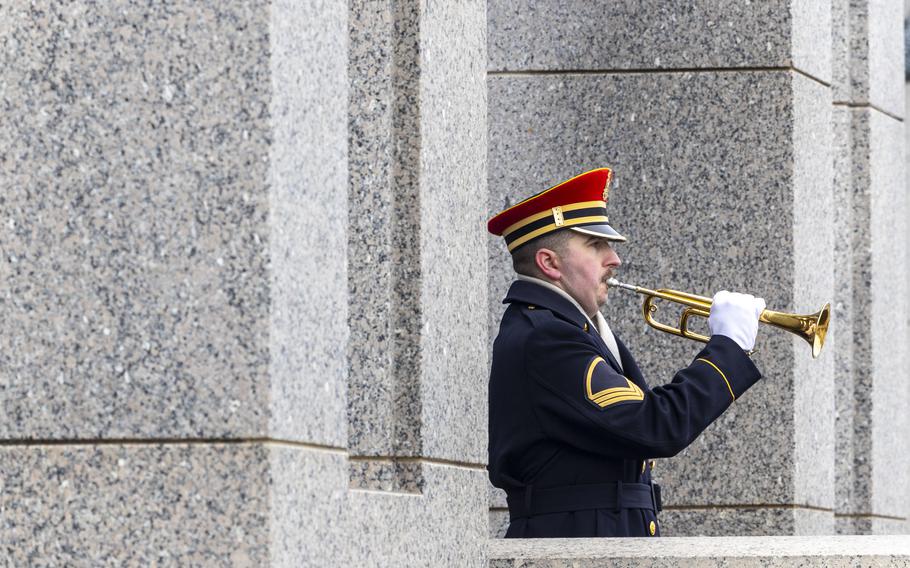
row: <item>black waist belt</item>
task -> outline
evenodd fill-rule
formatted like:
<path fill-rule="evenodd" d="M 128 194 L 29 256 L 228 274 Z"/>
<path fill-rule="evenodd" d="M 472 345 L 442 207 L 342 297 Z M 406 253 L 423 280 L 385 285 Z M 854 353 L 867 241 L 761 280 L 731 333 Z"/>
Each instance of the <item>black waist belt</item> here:
<path fill-rule="evenodd" d="M 507 499 L 511 519 L 551 513 L 596 509 L 649 509 L 656 513 L 662 510 L 659 484 L 649 484 L 614 482 L 615 483 L 566 486 L 539 489 L 529 486 L 524 489 L 509 491 Z"/>

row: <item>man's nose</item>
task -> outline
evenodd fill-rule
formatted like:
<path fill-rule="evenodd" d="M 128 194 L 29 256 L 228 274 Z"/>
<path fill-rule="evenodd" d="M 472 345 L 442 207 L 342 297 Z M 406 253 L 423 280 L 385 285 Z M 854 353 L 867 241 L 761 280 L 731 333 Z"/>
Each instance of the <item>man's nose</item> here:
<path fill-rule="evenodd" d="M 621 264 L 621 260 L 619 256 L 611 246 L 608 253 L 605 257 L 604 265 L 607 266 L 619 267 Z"/>

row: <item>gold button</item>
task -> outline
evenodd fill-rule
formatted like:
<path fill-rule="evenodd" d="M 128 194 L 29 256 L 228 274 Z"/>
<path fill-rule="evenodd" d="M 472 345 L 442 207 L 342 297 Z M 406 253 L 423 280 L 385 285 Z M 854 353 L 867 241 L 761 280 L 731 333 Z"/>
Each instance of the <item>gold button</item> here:
<path fill-rule="evenodd" d="M 588 324 L 586 323 L 584 323 L 584 328 L 583 328 L 585 332 L 588 332 Z"/>
<path fill-rule="evenodd" d="M 647 462 L 643 460 L 641 473 L 644 474 L 646 469 Z"/>
<path fill-rule="evenodd" d="M 656 533 L 656 523 L 652 520 L 649 525 L 649 531 L 651 536 L 654 536 Z"/>
<path fill-rule="evenodd" d="M 653 474 L 653 471 L 656 465 L 656 461 L 655 460 L 651 460 L 650 463 L 650 468 Z"/>
<path fill-rule="evenodd" d="M 535 306 L 533 305 L 529 305 L 526 307 L 530 310 L 534 310 L 535 308 Z"/>

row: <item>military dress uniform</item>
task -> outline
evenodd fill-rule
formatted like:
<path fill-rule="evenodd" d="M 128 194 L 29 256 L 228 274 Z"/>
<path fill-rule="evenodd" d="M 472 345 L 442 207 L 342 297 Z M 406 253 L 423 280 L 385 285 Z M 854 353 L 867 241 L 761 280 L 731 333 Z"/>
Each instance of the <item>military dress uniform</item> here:
<path fill-rule="evenodd" d="M 507 537 L 659 536 L 660 489 L 651 482 L 652 458 L 671 457 L 685 448 L 762 375 L 735 341 L 716 334 L 687 368 L 678 371 L 670 383 L 650 389 L 626 345 L 615 337 L 616 356 L 607 345 L 615 340 L 604 336 L 569 296 L 524 278 L 513 283 L 503 303 L 508 304 L 494 345 L 489 390 L 489 473 L 492 484 L 507 491 L 510 521 Z M 491 220 L 490 229 L 494 234 L 521 232 L 523 220 L 537 216 L 530 231 L 540 230 L 542 219 L 562 229 L 568 217 L 561 210 L 563 225 L 557 225 L 555 208 L 572 211 L 587 208 L 585 229 L 605 234 L 606 185 L 611 175 L 600 169 L 574 178 L 526 201 Z M 603 215 L 590 209 L 603 190 Z"/>

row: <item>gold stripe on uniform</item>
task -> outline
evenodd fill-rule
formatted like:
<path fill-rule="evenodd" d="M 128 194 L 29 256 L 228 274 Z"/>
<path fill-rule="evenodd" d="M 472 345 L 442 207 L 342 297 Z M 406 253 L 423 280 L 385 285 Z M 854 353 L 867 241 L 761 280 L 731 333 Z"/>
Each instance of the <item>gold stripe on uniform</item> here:
<path fill-rule="evenodd" d="M 729 382 L 725 375 L 715 364 L 708 360 L 703 358 L 699 358 L 695 360 L 704 362 L 708 364 L 716 370 L 721 376 L 725 382 L 727 386 L 733 400 L 734 401 L 736 400 L 735 395 Z"/>
<path fill-rule="evenodd" d="M 529 224 L 546 217 L 552 215 L 552 210 L 548 209 L 521 220 L 511 225 L 504 230 L 502 234 L 504 238 L 515 231 Z M 606 208 L 606 203 L 603 201 L 589 201 L 560 206 L 560 210 L 564 212 L 587 208 Z"/>
<path fill-rule="evenodd" d="M 592 393 L 591 380 L 595 367 L 600 363 L 606 364 L 605 360 L 601 357 L 595 357 L 590 363 L 586 373 L 585 385 L 587 398 L 602 408 L 609 405 L 627 401 L 641 401 L 644 397 L 642 390 L 630 380 L 626 378 L 628 387 L 617 387 L 604 389 L 596 393 Z"/>

